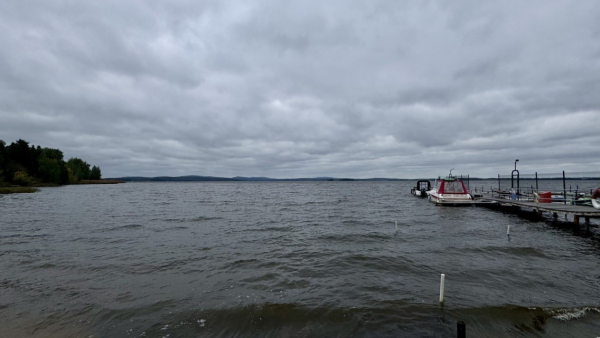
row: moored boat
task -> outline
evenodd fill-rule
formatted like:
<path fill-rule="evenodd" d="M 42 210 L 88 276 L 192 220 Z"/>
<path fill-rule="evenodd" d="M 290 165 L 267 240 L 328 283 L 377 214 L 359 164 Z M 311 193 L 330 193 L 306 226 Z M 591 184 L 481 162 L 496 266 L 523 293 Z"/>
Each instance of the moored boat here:
<path fill-rule="evenodd" d="M 421 180 L 417 181 L 416 186 L 411 189 L 411 194 L 417 197 L 421 197 L 422 198 L 427 197 L 427 192 L 432 189 L 431 188 L 431 182 L 427 180 Z"/>
<path fill-rule="evenodd" d="M 429 200 L 440 205 L 450 205 L 473 204 L 473 198 L 462 181 L 450 174 L 448 177 L 436 180 L 435 187 L 428 192 Z"/>

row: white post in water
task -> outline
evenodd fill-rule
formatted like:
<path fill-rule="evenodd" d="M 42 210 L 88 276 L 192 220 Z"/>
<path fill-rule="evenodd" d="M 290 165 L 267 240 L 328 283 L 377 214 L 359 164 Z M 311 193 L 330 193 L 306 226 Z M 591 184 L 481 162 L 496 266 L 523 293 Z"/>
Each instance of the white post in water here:
<path fill-rule="evenodd" d="M 444 290 L 445 274 L 441 274 L 440 289 L 440 293 L 439 302 L 442 303 L 444 302 Z"/>
<path fill-rule="evenodd" d="M 510 224 L 508 224 L 507 227 L 507 235 L 509 235 L 510 231 Z"/>
<path fill-rule="evenodd" d="M 398 229 L 398 223 L 399 222 L 395 221 L 395 229 L 396 233 Z"/>

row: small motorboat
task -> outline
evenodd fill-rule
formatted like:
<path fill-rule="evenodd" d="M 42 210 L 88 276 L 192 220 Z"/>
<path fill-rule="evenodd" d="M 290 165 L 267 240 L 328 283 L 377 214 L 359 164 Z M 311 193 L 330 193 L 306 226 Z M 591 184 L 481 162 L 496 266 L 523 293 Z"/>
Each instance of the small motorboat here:
<path fill-rule="evenodd" d="M 435 183 L 435 187 L 428 192 L 429 200 L 439 205 L 450 205 L 473 204 L 473 198 L 467 190 L 463 182 L 457 178 L 452 176 L 450 171 L 449 177 L 437 179 Z"/>
<path fill-rule="evenodd" d="M 600 209 L 600 188 L 598 188 L 592 193 L 591 197 L 586 197 L 584 193 L 577 194 L 575 199 L 574 199 L 568 202 L 572 205 L 578 205 L 591 206 L 595 208 L 596 209 Z"/>
<path fill-rule="evenodd" d="M 421 180 L 417 181 L 416 186 L 411 189 L 411 194 L 417 197 L 421 197 L 422 198 L 427 197 L 427 192 L 432 189 L 431 188 L 431 182 L 427 180 Z"/>

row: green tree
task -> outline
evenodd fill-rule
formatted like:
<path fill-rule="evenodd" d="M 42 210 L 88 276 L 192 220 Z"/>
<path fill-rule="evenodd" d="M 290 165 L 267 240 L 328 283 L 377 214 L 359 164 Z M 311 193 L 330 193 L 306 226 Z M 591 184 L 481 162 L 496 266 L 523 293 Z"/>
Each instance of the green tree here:
<path fill-rule="evenodd" d="M 57 149 L 43 148 L 40 152 L 38 159 L 39 166 L 38 169 L 39 178 L 45 183 L 64 184 L 68 183 L 68 173 L 65 162 L 63 160 L 63 152 Z"/>
<path fill-rule="evenodd" d="M 67 163 L 67 167 L 71 169 L 71 174 L 76 177 L 77 181 L 88 179 L 90 178 L 90 165 L 86 162 L 78 158 L 71 158 Z"/>
<path fill-rule="evenodd" d="M 31 186 L 34 182 L 34 181 L 26 172 L 22 171 L 17 171 L 14 175 L 12 181 L 17 184 L 23 186 Z"/>
<path fill-rule="evenodd" d="M 67 183 L 70 184 L 76 184 L 78 180 L 78 178 L 74 175 L 72 170 L 71 168 L 67 166 L 67 178 L 68 176 Z"/>
<path fill-rule="evenodd" d="M 13 175 L 18 171 L 25 171 L 29 176 L 33 177 L 37 176 L 38 163 L 37 159 L 41 151 L 40 147 L 35 148 L 32 144 L 30 148 L 28 142 L 20 139 L 12 143 L 7 147 L 8 163 L 8 170 L 9 175 Z"/>
<path fill-rule="evenodd" d="M 100 180 L 101 178 L 101 172 L 99 167 L 95 166 L 93 166 L 91 170 L 90 176 L 90 180 Z"/>

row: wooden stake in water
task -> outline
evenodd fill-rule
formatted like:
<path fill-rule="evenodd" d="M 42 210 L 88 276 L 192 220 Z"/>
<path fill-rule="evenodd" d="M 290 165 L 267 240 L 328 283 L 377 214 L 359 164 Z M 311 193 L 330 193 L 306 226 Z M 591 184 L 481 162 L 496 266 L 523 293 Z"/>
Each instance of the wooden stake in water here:
<path fill-rule="evenodd" d="M 466 326 L 464 322 L 462 321 L 458 321 L 457 324 L 457 338 L 466 338 Z"/>
<path fill-rule="evenodd" d="M 445 274 L 441 274 L 440 289 L 440 293 L 439 302 L 442 303 L 444 302 L 444 290 Z"/>
<path fill-rule="evenodd" d="M 511 234 L 510 233 L 510 225 L 511 224 L 507 225 L 507 235 Z"/>
<path fill-rule="evenodd" d="M 399 222 L 395 221 L 395 229 L 396 233 L 398 229 L 398 223 Z"/>

